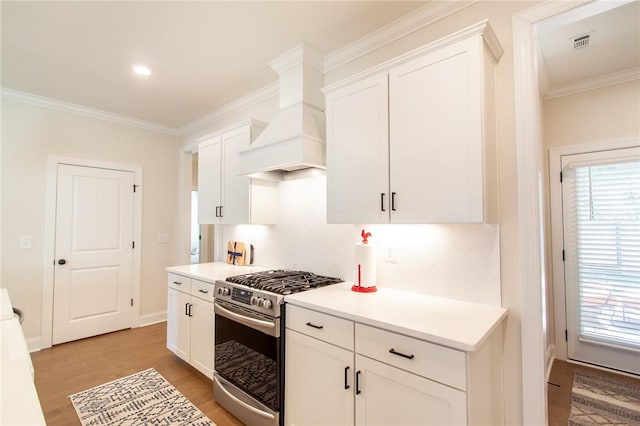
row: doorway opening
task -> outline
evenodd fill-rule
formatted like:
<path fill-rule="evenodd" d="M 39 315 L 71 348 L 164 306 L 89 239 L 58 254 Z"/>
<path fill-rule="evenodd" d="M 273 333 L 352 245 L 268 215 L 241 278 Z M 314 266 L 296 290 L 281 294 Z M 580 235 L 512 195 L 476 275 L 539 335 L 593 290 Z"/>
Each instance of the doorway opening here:
<path fill-rule="evenodd" d="M 190 263 L 192 264 L 212 262 L 214 258 L 214 226 L 207 224 L 200 225 L 198 218 L 198 152 L 192 154 L 192 180 L 191 203 L 190 240 Z"/>

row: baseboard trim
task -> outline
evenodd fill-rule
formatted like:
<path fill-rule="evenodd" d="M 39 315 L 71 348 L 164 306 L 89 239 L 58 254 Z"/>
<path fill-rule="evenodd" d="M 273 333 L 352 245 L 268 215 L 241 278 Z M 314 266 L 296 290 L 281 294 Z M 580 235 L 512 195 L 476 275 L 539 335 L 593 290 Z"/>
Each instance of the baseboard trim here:
<path fill-rule="evenodd" d="M 151 313 L 153 314 L 140 315 L 138 323 L 138 327 L 143 327 L 167 321 L 167 311 L 160 311 L 162 312 Z"/>
<path fill-rule="evenodd" d="M 549 380 L 551 371 L 553 364 L 554 359 L 555 361 L 555 345 L 549 345 L 547 348 L 545 356 L 546 364 L 546 377 L 547 383 Z"/>
<path fill-rule="evenodd" d="M 41 350 L 42 349 L 41 340 L 40 336 L 36 337 L 35 337 L 27 339 L 26 340 L 27 347 L 29 352 L 36 352 Z"/>

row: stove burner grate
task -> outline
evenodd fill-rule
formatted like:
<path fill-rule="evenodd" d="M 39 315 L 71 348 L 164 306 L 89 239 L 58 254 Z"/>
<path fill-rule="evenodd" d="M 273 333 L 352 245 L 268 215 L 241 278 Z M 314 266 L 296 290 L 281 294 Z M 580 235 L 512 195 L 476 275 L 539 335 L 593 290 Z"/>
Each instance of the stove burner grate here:
<path fill-rule="evenodd" d="M 225 281 L 246 286 L 253 288 L 284 295 L 296 293 L 341 282 L 341 279 L 332 277 L 324 276 L 302 271 L 286 270 L 271 270 L 229 277 Z"/>

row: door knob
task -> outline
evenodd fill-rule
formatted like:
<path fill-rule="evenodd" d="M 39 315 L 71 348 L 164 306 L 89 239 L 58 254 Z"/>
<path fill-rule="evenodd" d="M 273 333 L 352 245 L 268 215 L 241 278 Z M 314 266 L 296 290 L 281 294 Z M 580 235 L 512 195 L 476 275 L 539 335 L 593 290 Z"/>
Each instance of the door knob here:
<path fill-rule="evenodd" d="M 62 265 L 66 264 L 66 260 L 64 259 L 59 259 L 57 263 L 60 265 Z"/>

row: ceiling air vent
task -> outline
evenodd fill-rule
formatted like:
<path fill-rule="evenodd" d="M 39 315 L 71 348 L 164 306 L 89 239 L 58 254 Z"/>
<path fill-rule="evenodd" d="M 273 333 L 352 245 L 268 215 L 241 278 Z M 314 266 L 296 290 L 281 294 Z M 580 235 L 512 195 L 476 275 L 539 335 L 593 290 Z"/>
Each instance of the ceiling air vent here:
<path fill-rule="evenodd" d="M 588 34 L 586 35 L 574 38 L 573 42 L 574 46 L 575 51 L 576 50 L 588 47 L 590 43 L 590 35 Z"/>

